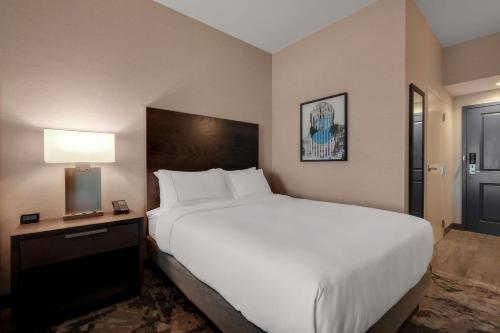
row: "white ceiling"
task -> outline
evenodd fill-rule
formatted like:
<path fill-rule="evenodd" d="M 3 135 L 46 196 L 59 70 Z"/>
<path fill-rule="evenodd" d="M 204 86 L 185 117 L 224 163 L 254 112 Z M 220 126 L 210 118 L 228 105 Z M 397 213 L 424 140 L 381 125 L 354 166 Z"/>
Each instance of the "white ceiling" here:
<path fill-rule="evenodd" d="M 269 52 L 273 53 L 319 30 L 324 27 L 349 15 L 375 1 L 376 0 L 154 0 L 160 3 L 250 44 Z M 443 46 L 448 46 L 500 31 L 500 0 L 416 0 L 417 4 L 440 40 Z"/>
<path fill-rule="evenodd" d="M 444 47 L 453 45 L 487 35 L 500 32 L 500 0 L 416 0 L 417 5 L 423 13 L 435 33 Z"/>
<path fill-rule="evenodd" d="M 177 11 L 266 51 L 273 53 L 309 35 L 334 22 L 350 15 L 361 8 L 376 0 L 154 0 Z"/>

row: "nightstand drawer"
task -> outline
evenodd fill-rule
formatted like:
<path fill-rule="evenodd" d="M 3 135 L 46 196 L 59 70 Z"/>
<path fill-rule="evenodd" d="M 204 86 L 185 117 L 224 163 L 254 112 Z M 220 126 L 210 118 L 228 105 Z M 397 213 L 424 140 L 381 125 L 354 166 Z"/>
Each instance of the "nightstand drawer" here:
<path fill-rule="evenodd" d="M 20 257 L 21 269 L 25 269 L 68 260 L 128 247 L 138 245 L 140 240 L 139 228 L 137 223 L 114 226 L 101 226 L 92 228 L 73 230 L 62 230 L 60 234 L 37 238 L 24 240 L 20 241 Z"/>

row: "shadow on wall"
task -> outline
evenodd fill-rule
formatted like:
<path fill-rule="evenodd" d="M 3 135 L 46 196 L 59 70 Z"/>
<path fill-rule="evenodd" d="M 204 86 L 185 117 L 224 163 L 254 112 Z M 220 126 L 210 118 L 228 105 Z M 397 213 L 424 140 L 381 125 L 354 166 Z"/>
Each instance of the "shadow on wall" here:
<path fill-rule="evenodd" d="M 41 211 L 43 207 L 50 207 L 51 198 L 58 192 L 56 188 L 50 186 L 50 180 L 56 170 L 52 167 L 44 172 L 43 168 L 45 164 L 43 158 L 43 134 L 42 130 L 23 121 L 9 110 L 1 100 L 0 103 L 0 151 L 1 155 L 0 180 L 0 294 L 6 293 L 5 288 L 8 284 L 9 278 L 10 252 L 10 235 L 19 223 L 19 214 Z M 48 211 L 50 215 L 56 211 Z M 9 118 L 5 117 L 9 112 Z"/>
<path fill-rule="evenodd" d="M 253 94 L 246 89 L 238 89 L 221 81 L 220 75 L 214 68 L 197 66 L 184 76 L 175 81 L 167 90 L 157 96 L 146 106 L 174 111 L 204 115 L 221 118 L 249 122 L 256 122 L 256 115 L 262 115 L 269 110 L 263 109 L 261 110 L 249 107 L 247 103 L 258 98 L 261 99 L 258 93 Z M 238 112 L 228 106 L 238 106 L 234 99 L 241 101 Z M 238 80 L 237 72 L 233 70 L 230 74 L 235 75 L 234 79 Z"/>
<path fill-rule="evenodd" d="M 115 140 L 115 146 L 116 162 L 108 164 L 95 164 L 102 168 L 102 183 L 101 187 L 103 202 L 102 210 L 106 211 L 112 211 L 111 200 L 126 200 L 130 208 L 136 211 L 143 212 L 145 207 L 145 196 L 146 190 L 144 176 L 146 172 L 145 158 L 145 143 L 146 139 L 145 132 L 145 116 L 139 129 L 136 125 L 123 129 L 121 133 L 116 133 Z"/>
<path fill-rule="evenodd" d="M 269 182 L 271 186 L 273 193 L 280 194 L 286 194 L 286 189 L 284 184 L 281 178 L 278 174 L 273 172 L 271 175 L 271 179 L 268 179 Z"/>

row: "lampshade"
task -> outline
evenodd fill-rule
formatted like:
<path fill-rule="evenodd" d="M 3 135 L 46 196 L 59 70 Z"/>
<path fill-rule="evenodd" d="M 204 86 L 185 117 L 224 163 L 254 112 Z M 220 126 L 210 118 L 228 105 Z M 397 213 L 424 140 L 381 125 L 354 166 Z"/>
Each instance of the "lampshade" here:
<path fill-rule="evenodd" d="M 110 133 L 83 132 L 79 131 L 58 130 L 50 129 L 44 129 L 44 159 L 46 163 L 88 163 L 99 162 L 103 163 L 115 162 L 115 135 Z"/>

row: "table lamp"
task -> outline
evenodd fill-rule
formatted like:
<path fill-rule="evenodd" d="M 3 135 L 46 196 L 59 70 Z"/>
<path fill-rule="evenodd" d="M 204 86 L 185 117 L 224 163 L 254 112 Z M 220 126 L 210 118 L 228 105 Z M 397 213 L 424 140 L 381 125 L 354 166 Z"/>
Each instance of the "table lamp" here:
<path fill-rule="evenodd" d="M 110 133 L 103 133 L 48 129 L 44 129 L 44 159 L 46 163 L 75 163 L 75 168 L 65 168 L 65 208 L 66 214 L 63 220 L 70 220 L 104 215 L 101 209 L 101 172 L 100 168 L 91 167 L 90 163 L 110 163 L 115 162 L 115 135 Z"/>

